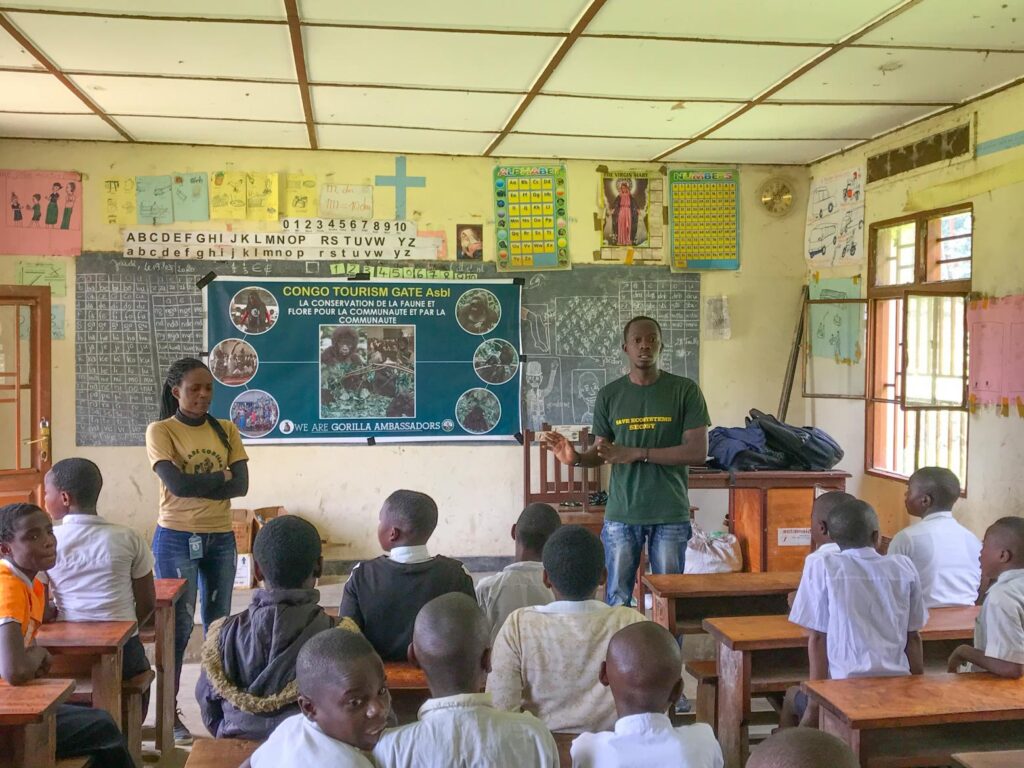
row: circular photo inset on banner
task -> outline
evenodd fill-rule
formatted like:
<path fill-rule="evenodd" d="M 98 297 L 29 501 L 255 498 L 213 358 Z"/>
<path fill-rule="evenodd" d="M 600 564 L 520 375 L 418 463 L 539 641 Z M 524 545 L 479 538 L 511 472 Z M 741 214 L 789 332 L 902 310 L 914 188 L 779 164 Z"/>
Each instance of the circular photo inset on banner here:
<path fill-rule="evenodd" d="M 476 373 L 483 381 L 496 385 L 504 384 L 514 377 L 519 365 L 519 355 L 513 346 L 507 341 L 503 339 L 490 339 L 481 343 L 474 354 L 473 363 Z"/>
<path fill-rule="evenodd" d="M 249 382 L 256 374 L 259 364 L 258 356 L 253 346 L 243 339 L 232 338 L 223 340 L 216 345 L 211 352 L 209 359 L 211 372 L 219 383 L 232 387 L 241 386 Z"/>
<path fill-rule="evenodd" d="M 230 313 L 231 321 L 239 331 L 251 335 L 258 335 L 269 331 L 277 321 L 279 314 L 279 308 L 277 300 L 270 292 L 263 288 L 257 287 L 247 287 L 238 291 L 231 300 Z"/>
<path fill-rule="evenodd" d="M 491 291 L 481 288 L 474 288 L 464 293 L 458 300 L 456 306 L 456 317 L 461 327 L 470 334 L 479 335 L 485 334 L 493 330 L 499 322 L 501 315 L 501 306 L 497 297 Z"/>
<path fill-rule="evenodd" d="M 280 422 L 279 429 L 282 434 L 289 435 L 294 431 L 295 427 L 294 423 L 290 420 L 285 419 Z"/>
<path fill-rule="evenodd" d="M 501 404 L 494 393 L 482 388 L 475 388 L 462 393 L 456 405 L 456 418 L 461 427 L 471 434 L 484 434 L 494 429 L 501 417 Z"/>
<path fill-rule="evenodd" d="M 251 438 L 259 438 L 264 436 L 274 429 L 279 417 L 279 407 L 277 401 L 268 393 L 262 390 L 247 390 L 237 396 L 230 407 L 230 419 L 236 425 L 243 436 Z"/>

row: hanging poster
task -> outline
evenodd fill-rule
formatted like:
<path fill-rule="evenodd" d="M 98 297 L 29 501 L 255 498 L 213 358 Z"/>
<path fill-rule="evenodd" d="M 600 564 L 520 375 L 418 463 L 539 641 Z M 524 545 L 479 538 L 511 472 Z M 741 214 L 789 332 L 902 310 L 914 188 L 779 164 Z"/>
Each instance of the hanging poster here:
<path fill-rule="evenodd" d="M 671 262 L 672 270 L 734 270 L 739 268 L 739 171 L 730 169 L 718 170 L 671 170 L 669 174 Z"/>
<path fill-rule="evenodd" d="M 207 173 L 192 172 L 172 174 L 172 193 L 174 221 L 207 221 L 210 217 L 209 211 L 208 178 Z"/>
<path fill-rule="evenodd" d="M 219 171 L 213 174 L 210 191 L 210 218 L 214 220 L 244 220 L 246 216 L 246 176 L 245 172 L 229 171 Z"/>
<path fill-rule="evenodd" d="M 483 226 L 478 224 L 457 224 L 456 229 L 456 256 L 458 260 L 482 261 L 483 257 Z"/>
<path fill-rule="evenodd" d="M 248 443 L 301 443 L 385 441 L 512 440 L 520 430 L 520 285 L 510 280 L 450 282 L 272 278 L 262 279 L 219 277 L 204 288 L 207 313 L 207 341 L 217 385 L 210 413 L 233 420 Z"/>
<path fill-rule="evenodd" d="M 664 199 L 664 177 L 656 171 L 612 170 L 603 172 L 599 190 L 602 242 L 599 259 L 603 262 L 660 264 L 664 262 L 664 226 L 662 214 Z"/>
<path fill-rule="evenodd" d="M 67 265 L 66 261 L 44 260 L 21 261 L 17 262 L 16 277 L 17 284 L 35 286 L 49 286 L 52 297 L 65 297 L 67 292 Z"/>
<path fill-rule="evenodd" d="M 979 405 L 996 405 L 1001 407 L 1003 415 L 1008 415 L 1011 409 L 1019 416 L 1024 417 L 1024 296 L 1016 295 L 993 299 L 980 299 L 971 301 L 967 310 L 967 320 L 969 339 L 969 401 L 972 407 Z"/>
<path fill-rule="evenodd" d="M 246 219 L 250 221 L 277 221 L 279 217 L 279 200 L 278 173 L 257 173 L 251 172 L 246 174 Z"/>
<path fill-rule="evenodd" d="M 0 220 L 0 254 L 31 255 L 80 255 L 82 246 L 81 179 L 79 174 L 67 172 L 0 170 L 0 198 L 4 203 L 4 214 Z"/>
<path fill-rule="evenodd" d="M 563 164 L 552 165 L 496 166 L 493 173 L 497 266 L 500 271 L 514 271 L 548 269 L 569 269 L 571 265 L 569 257 L 566 170 Z"/>
<path fill-rule="evenodd" d="M 810 269 L 863 263 L 865 258 L 864 233 L 864 193 L 862 187 L 865 172 L 862 167 L 850 169 L 830 176 L 812 180 L 808 203 L 805 228 L 805 256 Z"/>
<path fill-rule="evenodd" d="M 317 182 L 315 175 L 293 174 L 287 174 L 286 179 L 284 213 L 285 217 L 302 218 L 316 218 L 318 214 Z"/>
<path fill-rule="evenodd" d="M 336 218 L 371 219 L 373 215 L 373 187 L 368 185 L 359 185 L 324 183 L 321 188 L 319 201 L 320 215 L 326 218 Z"/>
<path fill-rule="evenodd" d="M 833 359 L 839 364 L 853 365 L 860 364 L 864 351 L 861 344 L 864 329 L 862 320 L 863 306 L 847 304 L 813 304 L 808 307 L 810 351 L 812 356 Z M 815 276 L 809 282 L 809 300 L 814 301 L 861 299 L 860 275 L 849 277 L 822 278 Z"/>
<path fill-rule="evenodd" d="M 173 224 L 172 177 L 168 176 L 136 176 L 137 219 L 141 223 L 146 225 Z"/>
<path fill-rule="evenodd" d="M 136 208 L 135 177 L 108 177 L 103 180 L 103 199 L 101 213 L 104 223 L 122 226 L 134 225 L 137 223 Z"/>

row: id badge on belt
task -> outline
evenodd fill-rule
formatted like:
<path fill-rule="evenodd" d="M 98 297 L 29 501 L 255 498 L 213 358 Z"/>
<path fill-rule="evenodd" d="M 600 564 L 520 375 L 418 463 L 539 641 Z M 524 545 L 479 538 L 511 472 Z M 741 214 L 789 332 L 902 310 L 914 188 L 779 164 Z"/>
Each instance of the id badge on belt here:
<path fill-rule="evenodd" d="M 188 538 L 188 548 L 190 560 L 197 560 L 203 558 L 203 542 L 201 536 L 194 534 Z"/>

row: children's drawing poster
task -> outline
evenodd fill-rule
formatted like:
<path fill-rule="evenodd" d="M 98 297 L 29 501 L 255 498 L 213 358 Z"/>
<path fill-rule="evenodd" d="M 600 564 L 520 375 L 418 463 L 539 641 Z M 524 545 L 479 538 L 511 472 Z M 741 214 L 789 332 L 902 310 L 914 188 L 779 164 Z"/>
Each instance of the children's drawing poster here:
<path fill-rule="evenodd" d="M 219 171 L 213 174 L 210 186 L 210 218 L 214 220 L 246 220 L 246 173 L 236 171 Z"/>
<path fill-rule="evenodd" d="M 808 202 L 805 238 L 805 257 L 811 269 L 863 263 L 865 258 L 864 233 L 864 168 L 858 167 L 812 181 Z"/>
<path fill-rule="evenodd" d="M 566 167 L 562 164 L 552 165 L 496 166 L 493 173 L 493 183 L 497 266 L 500 271 L 509 271 L 570 268 L 568 234 Z"/>
<path fill-rule="evenodd" d="M 172 174 L 172 196 L 174 221 L 209 221 L 208 174 L 199 172 Z"/>
<path fill-rule="evenodd" d="M 246 174 L 246 219 L 252 221 L 277 221 L 279 217 L 279 173 L 259 173 L 251 172 Z"/>
<path fill-rule="evenodd" d="M 316 176 L 303 174 L 287 174 L 285 182 L 285 200 L 284 209 L 286 218 L 318 218 L 318 201 Z"/>
<path fill-rule="evenodd" d="M 103 198 L 101 214 L 104 223 L 120 226 L 129 226 L 137 224 L 137 206 L 135 184 L 135 177 L 110 177 L 103 179 Z"/>
<path fill-rule="evenodd" d="M 82 204 L 80 175 L 72 172 L 2 170 L 0 174 L 0 196 L 5 203 L 3 216 L 0 220 L 0 254 L 29 255 L 80 255 L 82 247 Z"/>
<path fill-rule="evenodd" d="M 174 219 L 172 195 L 172 178 L 169 174 L 165 176 L 136 176 L 137 219 L 139 223 L 148 225 L 169 224 L 173 223 Z"/>
<path fill-rule="evenodd" d="M 810 326 L 808 335 L 811 356 L 834 359 L 838 364 L 859 365 L 864 353 L 862 346 L 864 308 L 862 304 L 810 304 L 808 313 Z M 813 277 L 809 283 L 809 299 L 813 301 L 831 301 L 861 298 L 861 279 L 859 275 L 851 277 L 823 278 Z"/>
<path fill-rule="evenodd" d="M 596 260 L 615 263 L 648 263 L 659 264 L 664 262 L 664 225 L 662 213 L 664 202 L 664 178 L 660 173 L 634 170 L 612 170 L 602 172 L 598 201 L 601 221 L 602 245 Z"/>
<path fill-rule="evenodd" d="M 327 218 L 367 220 L 373 218 L 373 187 L 368 185 L 360 185 L 325 183 L 321 188 L 319 200 L 320 216 Z"/>
<path fill-rule="evenodd" d="M 17 284 L 33 286 L 49 286 L 52 297 L 65 297 L 67 292 L 67 263 L 62 261 L 48 260 L 22 260 L 17 263 L 16 276 Z"/>
<path fill-rule="evenodd" d="M 1011 408 L 1024 418 L 1024 296 L 1017 295 L 995 299 L 983 299 L 970 302 L 967 312 L 969 340 L 969 401 L 972 407 L 979 405 L 997 405 L 1005 416 Z"/>
<path fill-rule="evenodd" d="M 669 186 L 671 266 L 674 271 L 687 270 L 734 270 L 739 268 L 739 171 L 732 169 L 711 170 L 672 170 L 669 174 Z"/>

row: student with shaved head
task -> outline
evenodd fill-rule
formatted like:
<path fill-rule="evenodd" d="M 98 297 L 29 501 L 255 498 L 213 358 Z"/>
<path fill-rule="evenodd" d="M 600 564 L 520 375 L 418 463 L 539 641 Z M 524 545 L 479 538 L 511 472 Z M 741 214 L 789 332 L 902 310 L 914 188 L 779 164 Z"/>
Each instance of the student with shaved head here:
<path fill-rule="evenodd" d="M 810 728 L 792 728 L 777 732 L 752 750 L 745 768 L 859 768 L 859 762 L 849 746 L 835 736 Z"/>
<path fill-rule="evenodd" d="M 611 732 L 583 733 L 573 741 L 571 751 L 573 768 L 645 768 L 652 765 L 661 768 L 721 768 L 724 763 L 721 749 L 710 726 L 702 723 L 674 728 L 666 712 L 677 702 L 682 689 L 680 649 L 673 635 L 665 628 L 652 622 L 641 622 L 625 627 L 612 636 L 599 675 L 600 682 L 611 689 L 618 718 Z"/>
<path fill-rule="evenodd" d="M 554 739 L 545 726 L 532 714 L 507 712 L 494 708 L 490 694 L 480 692 L 490 665 L 489 625 L 479 606 L 469 597 L 460 593 L 451 593 L 431 600 L 417 615 L 408 660 L 424 670 L 432 697 L 420 707 L 417 722 L 384 733 L 373 754 L 375 762 L 384 768 L 433 768 L 437 766 L 487 766 L 491 768 L 558 768 L 558 755 Z"/>
<path fill-rule="evenodd" d="M 357 564 L 345 585 L 339 614 L 353 620 L 385 661 L 405 661 L 417 613 L 431 599 L 450 592 L 461 592 L 475 598 L 473 581 L 461 562 L 448 557 L 431 555 L 426 545 L 438 524 L 438 507 L 428 494 L 409 490 L 397 490 L 385 500 L 379 515 L 378 541 L 386 555 Z"/>
<path fill-rule="evenodd" d="M 981 543 L 975 534 L 954 519 L 952 510 L 961 493 L 960 483 L 955 474 L 948 469 L 937 467 L 922 467 L 910 477 L 905 497 L 905 507 L 911 516 L 921 518 L 921 522 L 901 530 L 890 543 L 888 554 L 906 555 L 914 564 L 920 576 L 925 604 L 928 608 L 953 605 L 974 605 L 978 599 L 980 576 L 979 556 L 981 551 Z"/>
<path fill-rule="evenodd" d="M 977 670 L 984 670 L 1004 678 L 1021 678 L 1024 674 L 1024 517 L 1005 517 L 996 521 L 986 532 L 980 558 L 982 573 L 982 584 L 988 590 L 975 628 L 974 646 L 962 645 L 955 650 L 949 661 L 949 671 L 955 671 L 961 663 L 968 662 Z"/>

